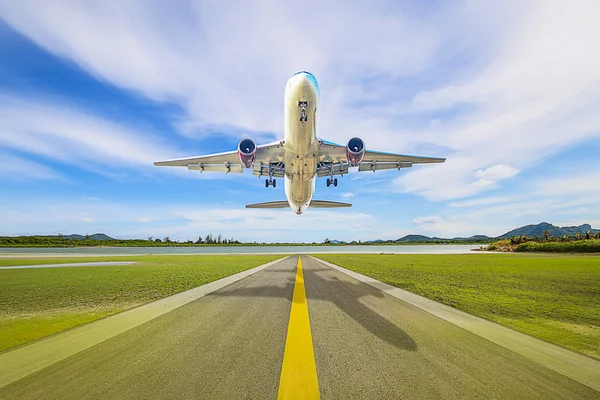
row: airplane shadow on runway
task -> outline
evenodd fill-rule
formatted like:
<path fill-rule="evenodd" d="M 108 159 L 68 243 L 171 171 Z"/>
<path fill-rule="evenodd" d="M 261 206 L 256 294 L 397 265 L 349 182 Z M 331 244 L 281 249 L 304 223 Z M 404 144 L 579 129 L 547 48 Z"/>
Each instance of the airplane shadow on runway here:
<path fill-rule="evenodd" d="M 359 298 L 369 296 L 384 298 L 384 293 L 361 282 L 353 283 L 340 280 L 334 274 L 338 272 L 329 268 L 303 268 L 306 292 L 310 311 L 310 300 L 319 300 L 332 302 L 338 308 L 367 330 L 382 340 L 398 348 L 413 351 L 417 351 L 417 344 L 411 337 L 395 324 L 360 302 Z M 280 297 L 285 298 L 291 302 L 295 280 L 295 268 L 293 269 L 267 269 L 264 273 L 289 273 L 290 277 L 284 286 L 249 285 L 229 290 L 225 288 L 212 293 L 206 296 L 236 296 L 252 298 L 269 297 Z M 319 276 L 319 272 L 332 272 L 335 271 L 333 275 L 326 276 Z"/>

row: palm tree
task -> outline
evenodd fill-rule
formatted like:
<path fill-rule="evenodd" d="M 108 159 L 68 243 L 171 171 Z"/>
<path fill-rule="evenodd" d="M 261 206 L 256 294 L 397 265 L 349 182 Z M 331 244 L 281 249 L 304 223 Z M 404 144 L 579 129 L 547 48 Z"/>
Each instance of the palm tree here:
<path fill-rule="evenodd" d="M 549 236 L 550 232 L 550 230 L 545 230 L 543 234 L 544 236 L 544 240 L 547 241 L 548 241 Z"/>

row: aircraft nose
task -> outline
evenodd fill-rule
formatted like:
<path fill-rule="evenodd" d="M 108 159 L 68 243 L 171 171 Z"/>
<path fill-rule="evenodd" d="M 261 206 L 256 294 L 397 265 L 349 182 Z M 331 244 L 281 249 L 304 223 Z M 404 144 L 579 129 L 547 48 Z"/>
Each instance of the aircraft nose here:
<path fill-rule="evenodd" d="M 297 74 L 294 78 L 295 82 L 297 86 L 308 86 L 310 83 L 310 81 L 307 75 L 303 73 L 299 74 Z"/>
<path fill-rule="evenodd" d="M 305 86 L 307 85 L 311 85 L 314 79 L 313 75 L 310 73 L 306 71 L 299 71 L 294 74 L 292 78 L 296 81 L 296 84 Z"/>

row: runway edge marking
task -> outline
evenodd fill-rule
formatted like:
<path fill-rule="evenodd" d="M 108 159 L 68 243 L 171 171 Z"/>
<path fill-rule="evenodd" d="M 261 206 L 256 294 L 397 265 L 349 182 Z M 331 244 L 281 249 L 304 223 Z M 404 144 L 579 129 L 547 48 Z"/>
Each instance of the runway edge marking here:
<path fill-rule="evenodd" d="M 309 316 L 302 266 L 301 257 L 298 257 L 298 262 L 286 341 L 278 395 L 278 400 L 291 399 L 319 399 L 320 397 Z"/>
<path fill-rule="evenodd" d="M 415 294 L 320 259 L 310 256 L 309 257 L 323 264 L 382 291 L 396 298 L 503 347 L 517 354 L 570 378 L 595 390 L 600 392 L 600 362 L 588 357 L 498 324 L 448 306 Z"/>
<path fill-rule="evenodd" d="M 5 386 L 109 339 L 193 301 L 291 257 L 289 256 L 253 268 L 153 302 L 68 330 L 0 354 L 0 388 Z"/>

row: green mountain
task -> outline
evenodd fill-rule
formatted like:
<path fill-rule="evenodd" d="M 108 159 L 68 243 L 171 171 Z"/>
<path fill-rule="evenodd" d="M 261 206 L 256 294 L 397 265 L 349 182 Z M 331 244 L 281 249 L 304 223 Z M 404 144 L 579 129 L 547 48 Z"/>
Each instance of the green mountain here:
<path fill-rule="evenodd" d="M 417 235 L 413 234 L 411 235 L 407 235 L 399 239 L 395 240 L 395 242 L 424 242 L 436 240 L 436 238 L 432 238 L 427 236 L 421 235 Z"/>
<path fill-rule="evenodd" d="M 95 233 L 97 234 L 89 235 L 89 239 L 92 240 L 98 240 L 102 241 L 107 240 L 116 240 L 103 233 Z M 63 235 L 62 237 L 63 239 L 76 240 L 85 240 L 87 236 L 83 235 L 76 234 L 72 234 L 70 235 Z M 53 237 L 59 237 L 57 236 L 50 236 Z"/>
<path fill-rule="evenodd" d="M 430 237 L 422 235 L 407 235 L 394 241 L 396 242 L 418 242 L 455 241 L 484 241 L 488 240 L 510 238 L 514 236 L 517 237 L 523 234 L 527 237 L 544 237 L 544 232 L 549 231 L 549 236 L 561 237 L 565 236 L 572 237 L 578 233 L 584 236 L 589 230 L 593 235 L 600 231 L 592 228 L 589 224 L 583 224 L 579 226 L 565 227 L 560 227 L 544 222 L 533 225 L 528 225 L 515 229 L 495 238 L 490 237 L 483 235 L 475 235 L 467 238 L 463 237 L 448 238 Z M 373 243 L 378 241 L 372 241 Z"/>
<path fill-rule="evenodd" d="M 511 238 L 509 237 L 524 235 L 528 237 L 544 237 L 544 232 L 549 231 L 549 236 L 562 237 L 565 235 L 570 237 L 574 236 L 578 233 L 585 235 L 587 231 L 591 231 L 592 235 L 598 232 L 598 230 L 594 229 L 588 224 L 583 224 L 579 226 L 565 227 L 559 227 L 546 222 L 535 225 L 527 225 L 510 231 L 498 237 L 499 238 Z"/>

